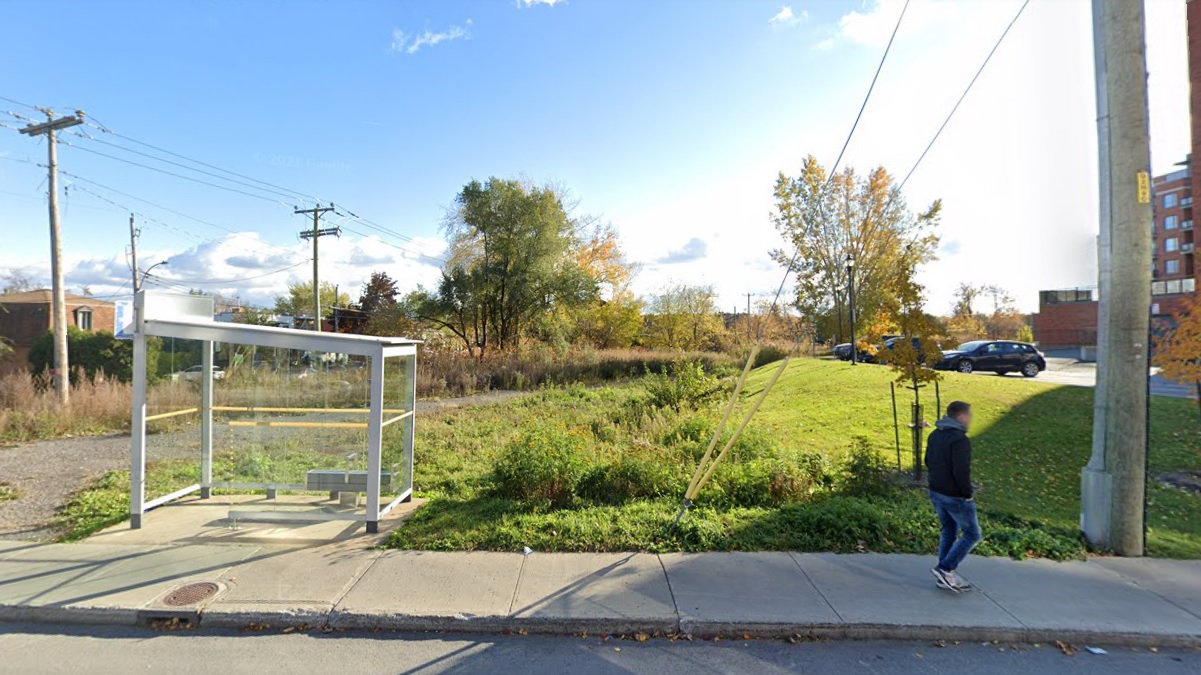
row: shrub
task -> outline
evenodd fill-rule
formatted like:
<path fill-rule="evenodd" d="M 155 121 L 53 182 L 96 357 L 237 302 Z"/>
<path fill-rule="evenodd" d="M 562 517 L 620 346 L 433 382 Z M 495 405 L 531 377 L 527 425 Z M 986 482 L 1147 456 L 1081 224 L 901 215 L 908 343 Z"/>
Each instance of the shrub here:
<path fill-rule="evenodd" d="M 791 531 L 795 532 L 803 550 L 824 550 L 836 552 L 853 552 L 873 549 L 878 550 L 887 537 L 890 529 L 889 516 L 876 505 L 865 500 L 841 497 L 831 497 L 800 505 L 787 506 L 779 514 Z"/>
<path fill-rule="evenodd" d="M 844 464 L 839 490 L 842 494 L 853 496 L 879 496 L 892 492 L 893 486 L 889 478 L 889 470 L 882 456 L 872 448 L 867 438 L 858 436 L 853 439 L 848 456 Z"/>
<path fill-rule="evenodd" d="M 780 452 L 780 454 L 746 461 L 736 461 L 721 465 L 714 477 L 715 489 L 703 491 L 701 497 L 704 501 L 732 506 L 775 506 L 800 502 L 808 499 L 829 483 L 824 460 L 817 454 Z"/>
<path fill-rule="evenodd" d="M 698 360 L 681 360 L 673 363 L 670 373 L 665 366 L 657 373 L 653 373 L 648 369 L 644 384 L 648 398 L 645 403 L 652 408 L 679 411 L 683 409 L 695 409 L 714 399 L 721 391 L 721 387 L 716 377 L 706 373 L 704 365 Z"/>
<path fill-rule="evenodd" d="M 607 504 L 619 504 L 630 500 L 682 495 L 687 479 L 683 474 L 680 463 L 660 448 L 644 448 L 617 454 L 611 460 L 592 467 L 579 483 L 579 497 L 598 503 Z"/>
<path fill-rule="evenodd" d="M 508 443 L 497 458 L 492 470 L 491 479 L 496 495 L 531 503 L 549 503 L 556 506 L 565 506 L 572 500 L 579 482 L 587 470 L 585 438 L 561 425 L 549 425 L 533 422 L 528 425 L 517 438 Z"/>

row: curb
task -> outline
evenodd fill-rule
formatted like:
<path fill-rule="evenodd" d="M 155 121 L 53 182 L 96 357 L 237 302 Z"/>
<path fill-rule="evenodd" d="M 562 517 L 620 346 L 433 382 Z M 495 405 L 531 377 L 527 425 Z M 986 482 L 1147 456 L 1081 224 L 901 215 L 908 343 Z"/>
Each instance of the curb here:
<path fill-rule="evenodd" d="M 699 638 L 748 635 L 757 639 L 800 637 L 807 639 L 848 641 L 891 640 L 1032 643 L 1064 642 L 1128 647 L 1201 648 L 1201 635 L 1136 633 L 1095 630 L 1007 627 L 870 624 L 812 624 L 714 621 L 660 617 L 637 618 L 631 617 L 611 618 L 480 616 L 432 616 L 340 611 L 335 609 L 299 608 L 207 607 L 189 610 L 168 610 L 157 608 L 28 607 L 0 605 L 0 622 L 134 626 L 147 626 L 163 620 L 180 619 L 197 628 L 242 629 L 254 625 L 272 629 L 306 626 L 348 631 L 433 632 L 460 634 L 516 633 L 558 636 L 646 634 L 660 636 L 684 633 Z"/>

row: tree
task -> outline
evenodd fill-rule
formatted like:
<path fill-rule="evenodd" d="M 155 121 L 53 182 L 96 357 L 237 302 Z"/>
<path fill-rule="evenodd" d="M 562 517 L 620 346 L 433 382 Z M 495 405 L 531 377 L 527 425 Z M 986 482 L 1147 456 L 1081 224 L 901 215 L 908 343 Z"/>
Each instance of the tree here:
<path fill-rule="evenodd" d="M 0 293 L 7 294 L 24 292 L 33 290 L 34 286 L 31 280 L 22 269 L 15 268 L 11 268 L 0 279 Z"/>
<path fill-rule="evenodd" d="M 70 326 L 67 333 L 68 347 L 71 357 L 71 382 L 78 385 L 80 374 L 92 380 L 101 375 L 114 378 L 122 382 L 128 382 L 132 379 L 133 361 L 132 341 L 116 339 L 111 332 L 102 331 L 90 332 Z M 28 357 L 34 373 L 43 373 L 54 367 L 53 331 L 47 333 L 32 345 Z M 158 373 L 158 361 L 161 348 L 161 339 L 151 337 L 147 342 L 146 360 L 148 373 L 152 378 Z"/>
<path fill-rule="evenodd" d="M 310 316 L 313 308 L 313 287 L 312 282 L 296 282 L 289 285 L 287 295 L 276 297 L 274 310 L 280 314 L 294 316 Z M 337 287 L 329 282 L 320 282 L 320 301 L 323 318 L 332 306 L 347 306 L 351 303 L 348 294 L 337 292 Z"/>
<path fill-rule="evenodd" d="M 725 328 L 716 308 L 716 294 L 712 286 L 696 286 L 684 284 L 673 284 L 651 298 L 649 304 L 650 315 L 647 321 L 649 330 L 648 341 L 652 346 L 668 349 L 697 350 L 715 348 Z"/>
<path fill-rule="evenodd" d="M 940 219 L 941 202 L 936 200 L 921 214 L 910 213 L 897 185 L 882 167 L 862 176 L 848 168 L 830 177 L 812 155 L 805 159 L 799 176 L 793 178 L 780 173 L 775 185 L 776 209 L 772 219 L 787 245 L 772 252 L 772 258 L 795 273 L 796 302 L 803 320 L 814 323 L 822 335 L 836 335 L 840 341 L 850 321 L 847 306 L 848 281 L 845 262 L 848 254 L 854 258 L 855 333 L 860 335 L 865 324 L 876 317 L 879 311 L 896 312 L 895 271 L 906 256 L 920 264 L 932 260 L 939 238 L 934 231 Z"/>
<path fill-rule="evenodd" d="M 1032 337 L 1026 316 L 1018 310 L 1011 295 L 1001 287 L 994 285 L 977 285 L 963 282 L 955 289 L 952 315 L 948 322 L 948 328 L 952 337 L 962 342 L 978 339 L 1013 339 L 1030 342 L 1026 337 Z M 981 300 L 986 297 L 992 297 L 992 313 L 983 312 Z"/>
<path fill-rule="evenodd" d="M 579 306 L 597 297 L 597 284 L 573 257 L 575 226 L 564 206 L 562 197 L 551 187 L 538 187 L 514 180 L 493 178 L 484 183 L 473 181 L 464 186 L 444 224 L 451 255 L 435 291 L 422 291 L 414 305 L 419 317 L 454 333 L 471 353 L 482 357 L 488 348 L 506 349 L 518 347 L 523 336 L 549 314 Z"/>
<path fill-rule="evenodd" d="M 389 310 L 396 305 L 399 292 L 395 281 L 385 272 L 373 272 L 370 278 L 363 288 L 360 294 L 358 304 L 359 309 L 369 316 Z"/>
<path fill-rule="evenodd" d="M 642 332 L 642 303 L 629 288 L 637 267 L 625 259 L 616 230 L 609 224 L 597 222 L 586 223 L 577 231 L 576 264 L 597 283 L 598 292 L 592 302 L 575 307 L 567 318 L 572 324 L 573 342 L 583 342 L 595 347 L 605 349 L 631 346 Z"/>
<path fill-rule="evenodd" d="M 1198 394 L 1198 405 L 1201 410 L 1201 303 L 1194 299 L 1189 301 L 1183 309 L 1174 315 L 1175 327 L 1161 334 L 1156 341 L 1153 363 L 1161 369 L 1161 376 L 1171 380 L 1194 383 Z"/>

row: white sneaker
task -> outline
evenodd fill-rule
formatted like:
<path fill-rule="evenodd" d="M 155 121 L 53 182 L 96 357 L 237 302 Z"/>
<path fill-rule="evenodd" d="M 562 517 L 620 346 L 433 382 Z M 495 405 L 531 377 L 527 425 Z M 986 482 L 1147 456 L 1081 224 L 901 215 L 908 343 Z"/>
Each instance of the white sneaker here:
<path fill-rule="evenodd" d="M 948 580 L 946 576 L 948 573 L 944 572 L 936 567 L 931 569 L 931 571 L 936 580 L 936 585 L 942 589 L 958 592 L 958 591 Z"/>
<path fill-rule="evenodd" d="M 968 590 L 972 588 L 971 584 L 965 580 L 954 571 L 943 572 L 943 577 L 947 583 L 954 589 L 959 591 Z"/>

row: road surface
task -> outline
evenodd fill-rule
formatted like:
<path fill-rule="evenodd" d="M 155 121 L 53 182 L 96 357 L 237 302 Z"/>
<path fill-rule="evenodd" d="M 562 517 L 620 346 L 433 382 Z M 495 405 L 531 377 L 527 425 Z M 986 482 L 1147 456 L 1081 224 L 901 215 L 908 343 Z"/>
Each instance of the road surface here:
<path fill-rule="evenodd" d="M 930 674 L 1055 673 L 1101 675 L 1132 673 L 1201 673 L 1201 651 L 1109 648 L 1106 655 L 1093 655 L 1082 645 L 1067 645 L 1069 656 L 1053 645 L 966 644 L 938 646 L 927 642 L 789 642 L 782 640 L 723 640 L 719 642 L 652 639 L 643 643 L 622 639 L 533 637 L 516 635 L 483 637 L 443 635 L 280 633 L 157 632 L 141 629 L 0 624 L 0 653 L 4 654 L 5 672 L 50 674 L 164 672 L 183 674 L 220 672 L 224 674 L 284 672 L 423 673 L 500 673 L 589 675 L 595 673 L 783 673 Z"/>
<path fill-rule="evenodd" d="M 1072 358 L 1047 356 L 1047 369 L 1037 377 L 1036 381 L 1075 386 L 1095 387 L 1097 372 L 1096 363 L 1084 363 Z M 1195 388 L 1169 381 L 1158 375 L 1155 368 L 1150 376 L 1150 393 L 1154 395 L 1181 398 L 1192 398 L 1197 396 Z M 992 373 L 979 372 L 972 375 L 982 377 L 997 377 Z M 1014 374 L 1006 376 L 1015 379 L 1025 379 L 1018 375 Z"/>

